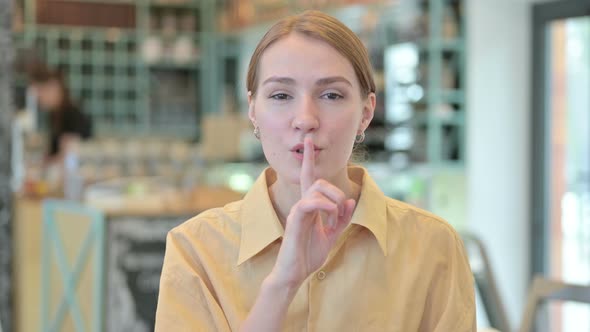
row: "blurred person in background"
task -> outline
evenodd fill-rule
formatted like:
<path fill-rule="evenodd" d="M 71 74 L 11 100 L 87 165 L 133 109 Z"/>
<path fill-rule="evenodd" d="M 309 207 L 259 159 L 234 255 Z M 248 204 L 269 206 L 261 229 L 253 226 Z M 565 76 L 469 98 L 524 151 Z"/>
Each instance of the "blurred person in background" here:
<path fill-rule="evenodd" d="M 363 141 L 365 132 L 373 117 L 376 102 L 375 85 L 367 51 L 357 36 L 341 22 L 321 12 L 309 11 L 282 19 L 268 31 L 254 51 L 248 71 L 249 116 L 270 167 L 263 172 L 243 200 L 203 212 L 168 233 L 156 318 L 156 331 L 323 331 L 472 332 L 476 327 L 473 277 L 461 239 L 448 223 L 435 215 L 385 196 L 365 169 L 350 163 L 353 146 Z"/>
<path fill-rule="evenodd" d="M 68 150 L 68 146 L 82 139 L 89 139 L 92 135 L 92 125 L 90 117 L 83 113 L 79 105 L 72 100 L 69 90 L 62 73 L 43 64 L 37 63 L 29 67 L 28 74 L 30 83 L 37 98 L 39 108 L 43 111 L 48 112 L 48 136 L 46 156 L 46 162 L 50 163 L 60 161 L 63 156 L 64 152 Z"/>

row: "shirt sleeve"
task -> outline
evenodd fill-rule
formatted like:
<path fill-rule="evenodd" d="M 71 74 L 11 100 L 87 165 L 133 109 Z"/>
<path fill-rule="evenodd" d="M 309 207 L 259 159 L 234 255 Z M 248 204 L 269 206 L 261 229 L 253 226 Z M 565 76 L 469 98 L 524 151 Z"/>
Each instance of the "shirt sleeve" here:
<path fill-rule="evenodd" d="M 190 243 L 182 233 L 173 231 L 168 234 L 166 244 L 166 250 L 161 277 L 155 325 L 155 331 L 230 331 L 228 322 L 220 306 L 205 282 L 206 278 L 202 268 L 194 258 L 194 249 L 190 247 Z"/>
<path fill-rule="evenodd" d="M 420 331 L 437 332 L 453 331 L 458 332 L 476 332 L 475 294 L 474 280 L 463 243 L 454 231 L 444 245 L 444 255 L 434 275 L 431 283 L 422 321 Z"/>

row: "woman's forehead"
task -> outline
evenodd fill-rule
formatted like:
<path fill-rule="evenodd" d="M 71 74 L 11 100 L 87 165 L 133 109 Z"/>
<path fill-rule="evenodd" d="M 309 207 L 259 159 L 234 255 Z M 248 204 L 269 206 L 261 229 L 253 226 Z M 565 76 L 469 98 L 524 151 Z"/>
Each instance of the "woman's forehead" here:
<path fill-rule="evenodd" d="M 293 33 L 278 40 L 267 48 L 262 55 L 260 60 L 259 67 L 260 78 L 262 82 L 272 77 L 290 78 L 296 81 L 303 79 L 325 79 L 331 77 L 343 77 L 352 83 L 356 78 L 353 66 L 349 60 L 336 49 L 326 42 L 318 39 L 309 37 L 297 33 Z"/>

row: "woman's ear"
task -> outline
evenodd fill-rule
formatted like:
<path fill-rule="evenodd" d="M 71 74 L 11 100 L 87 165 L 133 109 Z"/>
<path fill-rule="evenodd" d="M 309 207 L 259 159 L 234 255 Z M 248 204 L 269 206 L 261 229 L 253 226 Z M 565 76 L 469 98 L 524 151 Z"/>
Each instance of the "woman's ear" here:
<path fill-rule="evenodd" d="M 248 116 L 250 120 L 254 127 L 256 127 L 256 121 L 254 109 L 254 98 L 251 91 L 248 91 L 248 95 L 247 93 L 248 99 Z"/>
<path fill-rule="evenodd" d="M 373 118 L 376 105 L 376 97 L 375 93 L 371 92 L 366 99 L 364 103 L 363 108 L 361 122 L 359 128 L 359 132 L 361 132 L 365 131 L 368 127 Z"/>

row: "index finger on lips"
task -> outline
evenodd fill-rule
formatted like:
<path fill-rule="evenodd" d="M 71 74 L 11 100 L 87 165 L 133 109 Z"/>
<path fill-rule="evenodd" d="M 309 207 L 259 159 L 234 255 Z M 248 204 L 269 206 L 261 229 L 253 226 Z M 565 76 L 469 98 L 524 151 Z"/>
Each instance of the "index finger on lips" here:
<path fill-rule="evenodd" d="M 301 196 L 303 197 L 304 194 L 315 181 L 314 175 L 315 161 L 314 148 L 313 141 L 310 135 L 306 135 L 304 139 L 304 144 L 303 159 L 302 163 L 300 176 Z"/>

